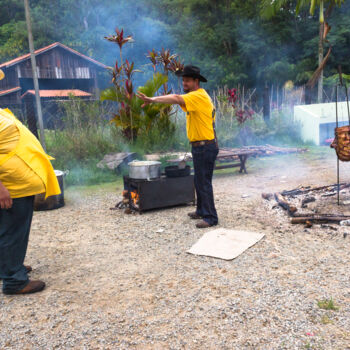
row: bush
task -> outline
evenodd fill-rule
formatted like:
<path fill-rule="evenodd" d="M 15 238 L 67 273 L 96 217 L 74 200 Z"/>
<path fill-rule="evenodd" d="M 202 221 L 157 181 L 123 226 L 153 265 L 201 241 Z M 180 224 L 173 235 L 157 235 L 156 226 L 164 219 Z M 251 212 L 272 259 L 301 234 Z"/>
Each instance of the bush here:
<path fill-rule="evenodd" d="M 301 135 L 301 128 L 299 123 L 295 122 L 292 113 L 287 110 L 275 110 L 272 114 L 269 123 L 265 122 L 261 114 L 255 114 L 252 119 L 248 119 L 244 124 L 240 125 L 235 118 L 231 116 L 218 119 L 217 124 L 217 132 L 220 145 L 226 147 L 238 147 L 248 145 L 261 145 L 267 143 L 277 145 L 289 145 L 302 144 Z"/>
<path fill-rule="evenodd" d="M 70 174 L 67 177 L 67 184 L 86 184 L 91 183 L 93 179 L 97 178 L 100 180 L 105 179 L 110 182 L 115 176 L 110 172 L 102 171 L 95 166 L 99 162 L 105 154 L 125 150 L 125 146 L 122 138 L 116 127 L 111 126 L 106 116 L 112 106 L 96 101 L 85 101 L 75 98 L 71 98 L 67 101 L 61 102 L 59 106 L 63 118 L 59 121 L 60 127 L 53 130 L 46 130 L 46 140 L 48 153 L 54 157 L 53 165 L 57 169 L 70 170 Z"/>
<path fill-rule="evenodd" d="M 147 131 L 141 132 L 133 148 L 138 150 L 142 149 L 144 153 L 186 150 L 189 148 L 189 143 L 186 134 L 186 118 L 182 112 L 176 111 L 174 115 L 172 115 L 171 120 L 167 118 L 163 120 L 161 119 L 151 128 Z"/>

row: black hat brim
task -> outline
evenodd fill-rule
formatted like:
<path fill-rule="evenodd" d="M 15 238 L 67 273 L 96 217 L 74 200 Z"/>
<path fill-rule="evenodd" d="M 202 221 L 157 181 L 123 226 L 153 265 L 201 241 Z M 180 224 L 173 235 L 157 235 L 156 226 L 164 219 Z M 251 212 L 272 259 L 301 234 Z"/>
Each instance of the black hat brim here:
<path fill-rule="evenodd" d="M 194 74 L 189 74 L 182 71 L 179 71 L 175 73 L 177 76 L 182 77 L 189 77 L 193 78 L 198 79 L 202 82 L 207 82 L 207 79 L 204 77 L 202 75 L 193 73 Z"/>

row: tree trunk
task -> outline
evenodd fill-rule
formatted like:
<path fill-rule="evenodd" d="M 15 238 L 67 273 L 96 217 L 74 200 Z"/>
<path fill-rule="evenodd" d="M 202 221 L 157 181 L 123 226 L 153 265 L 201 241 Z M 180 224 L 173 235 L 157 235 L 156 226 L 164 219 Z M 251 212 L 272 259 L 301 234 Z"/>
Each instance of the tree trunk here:
<path fill-rule="evenodd" d="M 319 66 L 322 64 L 324 51 L 323 39 L 324 27 L 324 22 L 320 22 L 319 27 L 319 36 L 318 55 L 318 62 Z M 318 83 L 318 103 L 322 103 L 323 101 L 323 71 L 322 71 L 319 78 Z"/>

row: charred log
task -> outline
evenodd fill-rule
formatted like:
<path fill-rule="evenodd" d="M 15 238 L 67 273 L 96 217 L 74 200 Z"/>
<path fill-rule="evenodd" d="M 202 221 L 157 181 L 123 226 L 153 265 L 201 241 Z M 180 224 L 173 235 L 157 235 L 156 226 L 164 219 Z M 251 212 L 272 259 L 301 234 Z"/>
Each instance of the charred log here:
<path fill-rule="evenodd" d="M 324 215 L 320 214 L 322 215 L 316 215 L 300 217 L 295 217 L 291 218 L 291 223 L 294 224 L 307 224 L 308 222 L 313 223 L 338 223 L 338 225 L 341 221 L 350 219 L 350 216 L 344 216 L 332 215 L 334 216 L 328 215 Z"/>
<path fill-rule="evenodd" d="M 294 206 L 293 206 L 288 202 L 286 200 L 283 195 L 282 195 L 279 193 L 275 193 L 274 196 L 276 201 L 280 207 L 281 207 L 288 212 L 289 215 L 292 216 L 297 212 L 297 208 Z"/>

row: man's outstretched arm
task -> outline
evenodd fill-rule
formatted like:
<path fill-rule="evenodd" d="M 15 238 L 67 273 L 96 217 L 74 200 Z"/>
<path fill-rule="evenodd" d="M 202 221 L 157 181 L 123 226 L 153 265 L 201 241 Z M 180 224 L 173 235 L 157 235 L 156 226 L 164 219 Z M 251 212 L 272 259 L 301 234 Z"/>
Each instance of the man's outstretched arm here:
<path fill-rule="evenodd" d="M 184 107 L 185 106 L 185 102 L 182 96 L 180 95 L 173 94 L 160 96 L 153 97 L 149 97 L 144 94 L 138 91 L 137 96 L 138 97 L 144 101 L 144 104 L 141 106 L 144 107 L 149 104 L 154 103 L 174 104 L 177 104 Z"/>

